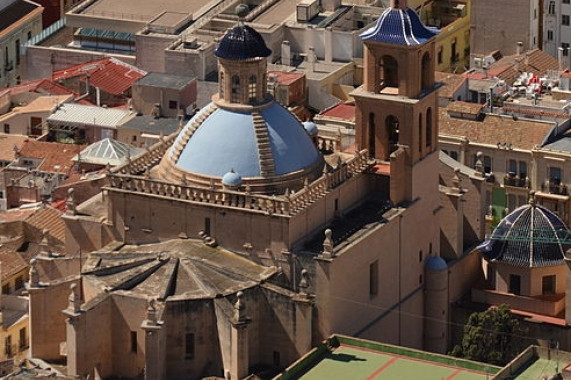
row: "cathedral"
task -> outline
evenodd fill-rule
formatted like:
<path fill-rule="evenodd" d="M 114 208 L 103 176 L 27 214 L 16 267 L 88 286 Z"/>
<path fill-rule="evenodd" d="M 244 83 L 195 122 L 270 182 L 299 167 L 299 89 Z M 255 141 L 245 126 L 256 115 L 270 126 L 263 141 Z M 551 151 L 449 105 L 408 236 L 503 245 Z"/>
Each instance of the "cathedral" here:
<path fill-rule="evenodd" d="M 312 122 L 302 122 L 267 94 L 267 58 L 271 53 L 258 31 L 240 22 L 223 36 L 215 53 L 218 60 L 218 93 L 185 126 L 107 174 L 108 183 L 98 195 L 78 205 L 72 190 L 68 193 L 66 223 L 66 257 L 78 258 L 82 265 L 64 270 L 58 258 L 37 257 L 30 270 L 31 356 L 48 360 L 66 359 L 68 375 L 155 379 L 198 379 L 210 376 L 233 380 L 287 366 L 329 335 L 339 333 L 444 353 L 448 340 L 448 267 L 440 254 L 437 85 L 434 80 L 434 30 L 425 27 L 404 0 L 394 0 L 373 27 L 361 34 L 364 45 L 364 84 L 352 92 L 357 108 L 355 146 L 348 150 L 321 150 L 319 131 Z"/>

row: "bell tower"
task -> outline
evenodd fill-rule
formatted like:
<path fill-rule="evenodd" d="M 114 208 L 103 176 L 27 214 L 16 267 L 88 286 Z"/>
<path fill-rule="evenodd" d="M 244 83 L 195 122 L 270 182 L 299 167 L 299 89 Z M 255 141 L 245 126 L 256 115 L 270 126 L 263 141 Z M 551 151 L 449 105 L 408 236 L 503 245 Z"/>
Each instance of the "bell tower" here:
<path fill-rule="evenodd" d="M 396 204 L 419 197 L 413 171 L 416 165 L 431 155 L 437 166 L 437 87 L 434 80 L 434 60 L 435 44 L 434 37 L 438 31 L 424 26 L 415 11 L 407 7 L 406 0 L 391 0 L 390 7 L 385 10 L 374 26 L 361 34 L 364 44 L 364 84 L 352 93 L 356 102 L 356 144 L 358 149 L 367 149 L 371 158 L 381 165 L 390 166 L 391 188 L 390 199 Z M 436 165 L 433 169 L 437 172 Z"/>

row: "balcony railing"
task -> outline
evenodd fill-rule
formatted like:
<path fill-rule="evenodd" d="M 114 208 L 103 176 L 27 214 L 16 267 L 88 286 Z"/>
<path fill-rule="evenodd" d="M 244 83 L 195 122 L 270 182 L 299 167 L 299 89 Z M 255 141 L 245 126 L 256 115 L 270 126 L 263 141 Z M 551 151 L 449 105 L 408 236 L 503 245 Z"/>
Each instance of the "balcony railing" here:
<path fill-rule="evenodd" d="M 562 195 L 569 195 L 568 190 L 566 185 L 565 184 L 561 184 L 559 180 L 546 180 L 542 185 L 542 192 L 546 192 L 551 194 Z"/>
<path fill-rule="evenodd" d="M 529 181 L 527 177 L 521 177 L 514 175 L 510 174 L 506 174 L 504 178 L 504 186 L 520 187 L 525 188 L 529 188 L 530 186 Z"/>

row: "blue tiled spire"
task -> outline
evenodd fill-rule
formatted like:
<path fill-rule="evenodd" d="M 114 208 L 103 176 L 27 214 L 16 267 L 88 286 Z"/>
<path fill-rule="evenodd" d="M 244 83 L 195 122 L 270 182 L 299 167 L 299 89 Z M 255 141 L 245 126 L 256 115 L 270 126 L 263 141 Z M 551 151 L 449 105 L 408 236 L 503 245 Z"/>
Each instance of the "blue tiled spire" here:
<path fill-rule="evenodd" d="M 267 57 L 271 54 L 271 50 L 266 45 L 262 37 L 257 31 L 250 27 L 241 23 L 240 24 L 232 28 L 221 40 L 218 47 L 215 51 L 215 55 L 220 58 L 235 60 L 247 60 L 257 58 Z"/>

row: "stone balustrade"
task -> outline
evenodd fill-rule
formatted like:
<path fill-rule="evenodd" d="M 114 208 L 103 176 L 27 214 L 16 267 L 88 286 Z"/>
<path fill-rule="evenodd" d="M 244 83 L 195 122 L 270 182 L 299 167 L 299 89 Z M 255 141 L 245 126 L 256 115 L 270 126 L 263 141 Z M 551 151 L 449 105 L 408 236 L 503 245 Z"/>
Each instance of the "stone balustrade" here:
<path fill-rule="evenodd" d="M 166 153 L 168 149 L 172 144 L 178 134 L 178 131 L 166 137 L 161 137 L 158 142 L 149 147 L 144 151 L 137 155 L 129 159 L 123 164 L 114 167 L 111 171 L 112 173 L 131 174 L 139 174 L 143 173 L 158 163 Z"/>
<path fill-rule="evenodd" d="M 115 171 L 108 174 L 109 182 L 108 190 L 116 189 L 172 198 L 190 202 L 218 205 L 255 211 L 273 215 L 282 215 L 287 216 L 297 214 L 310 204 L 325 196 L 328 190 L 337 186 L 356 173 L 364 171 L 367 166 L 367 154 L 365 150 L 355 154 L 355 156 L 343 163 L 332 172 L 328 172 L 310 184 L 306 184 L 301 190 L 279 196 L 258 194 L 206 187 L 180 185 L 131 174 L 128 169 Z M 147 165 L 149 160 L 137 164 L 137 168 L 142 168 L 143 164 Z"/>
<path fill-rule="evenodd" d="M 331 137 L 333 136 L 318 136 L 317 141 L 317 148 L 322 152 L 337 152 L 341 150 L 341 135 Z"/>

